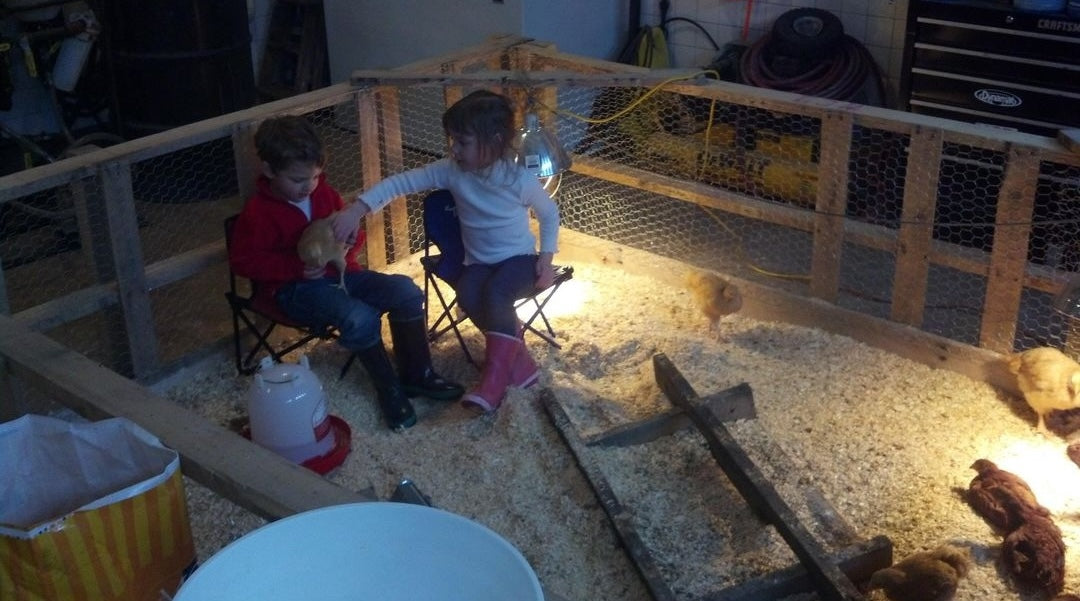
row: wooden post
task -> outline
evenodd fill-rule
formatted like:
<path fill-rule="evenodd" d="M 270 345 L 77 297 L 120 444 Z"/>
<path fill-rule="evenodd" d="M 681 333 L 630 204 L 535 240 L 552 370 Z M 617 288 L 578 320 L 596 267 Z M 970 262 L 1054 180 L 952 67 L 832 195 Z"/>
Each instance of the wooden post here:
<path fill-rule="evenodd" d="M 103 164 L 99 170 L 103 192 L 104 214 L 111 251 L 120 305 L 122 309 L 122 324 L 125 332 L 132 376 L 137 380 L 151 374 L 157 369 L 160 360 L 149 290 L 143 268 L 144 263 L 135 208 L 130 163 L 117 161 Z"/>
<path fill-rule="evenodd" d="M 360 166 L 364 189 L 369 188 L 382 179 L 378 109 L 375 89 L 359 90 L 356 97 L 358 130 L 360 142 Z M 366 247 L 367 263 L 370 268 L 381 269 L 387 265 L 387 247 L 385 229 L 385 218 L 382 211 L 375 211 L 366 217 Z"/>
<path fill-rule="evenodd" d="M 464 96 L 463 88 L 456 85 L 447 85 L 443 87 L 444 102 L 447 108 L 459 100 Z M 455 62 L 446 62 L 440 65 L 440 73 L 445 74 L 455 74 L 460 73 L 460 66 Z"/>
<path fill-rule="evenodd" d="M 1010 144 L 1007 151 L 1007 162 L 997 202 L 994 233 L 980 333 L 980 346 L 1001 353 L 1011 353 L 1014 348 L 1017 316 L 1020 308 L 1031 227 L 1039 168 L 1038 151 L 1033 148 Z"/>
<path fill-rule="evenodd" d="M 398 88 L 393 86 L 385 86 L 377 89 L 377 97 L 380 110 L 380 122 L 383 133 L 387 173 L 392 174 L 401 172 L 404 168 L 404 154 L 399 92 Z M 407 207 L 405 197 L 400 197 L 392 201 L 389 206 L 391 245 L 394 257 L 387 259 L 395 261 L 410 255 Z"/>
<path fill-rule="evenodd" d="M 258 125 L 252 121 L 239 123 L 234 126 L 231 137 L 233 154 L 237 180 L 239 205 L 235 209 L 240 210 L 247 199 L 251 197 L 254 192 L 256 179 L 260 171 L 260 163 L 254 146 L 254 135 Z"/>
<path fill-rule="evenodd" d="M 848 174 L 848 163 L 854 119 L 850 112 L 826 111 L 821 118 L 819 179 L 814 228 L 810 289 L 811 295 L 835 303 L 839 288 L 839 276 L 844 236 L 844 225 L 847 200 Z"/>
<path fill-rule="evenodd" d="M 902 215 L 896 250 L 896 270 L 893 284 L 891 319 L 917 327 L 921 326 L 924 316 L 927 282 L 940 168 L 943 135 L 940 129 L 917 126 L 912 133 L 910 146 L 907 158 Z"/>

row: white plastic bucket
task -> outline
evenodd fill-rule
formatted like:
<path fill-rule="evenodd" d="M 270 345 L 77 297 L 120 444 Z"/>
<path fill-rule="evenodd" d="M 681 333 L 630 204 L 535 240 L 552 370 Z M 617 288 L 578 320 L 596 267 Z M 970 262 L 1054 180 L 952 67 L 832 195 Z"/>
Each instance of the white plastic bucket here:
<path fill-rule="evenodd" d="M 372 502 L 333 506 L 301 513 L 269 524 L 238 539 L 208 559 L 181 587 L 173 601 L 229 601 L 243 599 L 278 601 L 305 599 L 332 601 L 375 599 L 382 601 L 544 601 L 543 594 L 534 572 L 520 552 L 502 537 L 482 525 L 447 511 L 420 505 L 392 502 Z"/>

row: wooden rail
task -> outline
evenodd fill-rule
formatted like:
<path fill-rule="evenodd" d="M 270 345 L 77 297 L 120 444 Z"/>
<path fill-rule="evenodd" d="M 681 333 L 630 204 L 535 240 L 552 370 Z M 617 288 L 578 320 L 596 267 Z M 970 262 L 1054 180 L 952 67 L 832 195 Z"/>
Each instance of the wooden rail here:
<path fill-rule="evenodd" d="M 403 168 L 405 139 L 398 93 L 405 88 L 429 86 L 444 89 L 444 101 L 451 104 L 467 89 L 485 85 L 520 97 L 527 88 L 554 106 L 558 87 L 653 86 L 664 82 L 670 92 L 815 119 L 821 123 L 819 170 L 839 176 L 822 179 L 813 209 L 767 201 L 736 192 L 584 156 L 575 157 L 573 169 L 578 174 L 813 234 L 809 294 L 829 302 L 837 301 L 843 245 L 854 244 L 892 254 L 896 260 L 890 318 L 919 328 L 924 317 L 930 266 L 937 265 L 985 278 L 979 345 L 999 353 L 1012 352 L 1023 290 L 1055 294 L 1071 274 L 1025 260 L 1031 226 L 1013 225 L 1030 221 L 1040 163 L 1047 161 L 1080 167 L 1080 157 L 1053 139 L 849 103 L 744 86 L 702 78 L 692 70 L 654 70 L 560 54 L 549 45 L 513 36 L 503 36 L 456 53 L 389 71 L 356 71 L 350 85 L 342 84 L 217 117 L 0 178 L 0 204 L 52 189 L 68 189 L 75 200 L 78 227 L 97 280 L 92 286 L 18 311 L 19 322 L 44 330 L 98 312 L 110 312 L 128 334 L 112 340 L 118 355 L 131 356 L 130 372 L 143 379 L 162 372 L 149 292 L 189 277 L 223 257 L 217 249 L 194 250 L 156 265 L 144 265 L 133 204 L 131 169 L 134 164 L 215 140 L 230 139 L 241 198 L 249 194 L 258 166 L 250 141 L 259 122 L 271 115 L 306 113 L 330 107 L 355 106 L 360 172 L 365 186 Z M 1007 158 L 999 195 L 993 248 L 987 252 L 932 238 L 938 174 L 945 144 L 960 144 L 1005 154 Z M 843 218 L 847 207 L 845 174 L 852 149 L 852 132 L 857 126 L 908 135 L 910 143 L 902 203 L 902 222 L 896 229 Z M 408 254 L 409 223 L 403 198 L 367 219 L 369 265 L 379 268 Z M 11 313 L 4 275 L 0 270 L 0 307 Z"/>

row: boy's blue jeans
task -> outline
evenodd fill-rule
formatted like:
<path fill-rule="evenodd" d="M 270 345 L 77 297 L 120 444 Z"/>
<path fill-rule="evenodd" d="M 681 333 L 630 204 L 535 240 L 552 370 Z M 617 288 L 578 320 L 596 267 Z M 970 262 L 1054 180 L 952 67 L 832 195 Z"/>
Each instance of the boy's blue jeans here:
<path fill-rule="evenodd" d="M 279 289 L 275 298 L 280 308 L 289 318 L 308 325 L 319 327 L 333 324 L 339 331 L 339 344 L 354 352 L 369 348 L 381 341 L 381 315 L 386 312 L 390 321 L 401 322 L 424 319 L 422 291 L 409 276 L 398 274 L 386 274 L 369 270 L 346 273 L 345 279 L 346 291 L 337 288 L 338 277 L 326 277 L 314 280 L 300 280 L 287 284 Z"/>
<path fill-rule="evenodd" d="M 481 332 L 492 331 L 516 337 L 518 333 L 519 321 L 514 308 L 515 301 L 535 292 L 537 255 L 519 255 L 493 265 L 475 264 L 465 266 L 462 274 L 455 284 L 458 303 Z"/>

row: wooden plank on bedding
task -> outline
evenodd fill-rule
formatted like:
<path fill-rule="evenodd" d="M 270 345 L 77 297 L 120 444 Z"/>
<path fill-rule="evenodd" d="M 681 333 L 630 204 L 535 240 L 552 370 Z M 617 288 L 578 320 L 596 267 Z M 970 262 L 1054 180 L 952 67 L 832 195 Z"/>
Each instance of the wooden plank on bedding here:
<path fill-rule="evenodd" d="M 719 419 L 700 406 L 700 398 L 681 374 L 664 354 L 658 353 L 653 358 L 656 381 L 660 388 L 674 405 L 683 409 L 705 439 L 714 458 L 751 509 L 776 529 L 802 563 L 815 587 L 824 599 L 835 601 L 852 601 L 864 599 L 853 583 L 828 557 L 823 547 L 803 525 L 794 512 L 779 495 L 771 483 L 757 467 Z"/>

